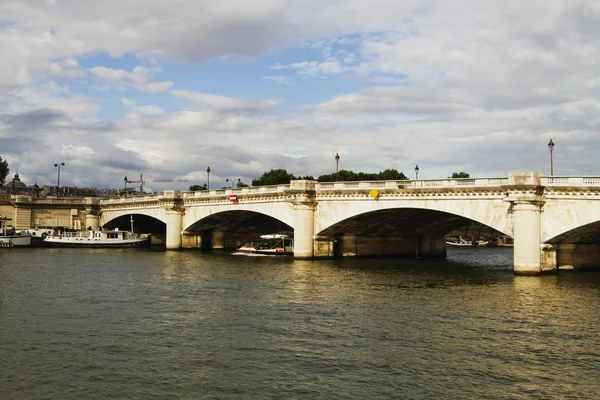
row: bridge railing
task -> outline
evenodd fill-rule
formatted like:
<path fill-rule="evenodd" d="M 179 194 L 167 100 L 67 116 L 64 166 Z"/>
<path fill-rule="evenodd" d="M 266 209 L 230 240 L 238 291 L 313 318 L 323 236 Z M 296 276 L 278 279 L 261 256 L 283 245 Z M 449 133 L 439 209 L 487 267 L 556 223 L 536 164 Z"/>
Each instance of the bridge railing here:
<path fill-rule="evenodd" d="M 277 185 L 263 186 L 251 187 L 231 188 L 215 190 L 205 190 L 189 192 L 184 192 L 183 194 L 184 198 L 208 198 L 214 196 L 233 194 L 249 194 L 272 193 L 281 193 L 290 188 L 289 184 L 285 185 Z"/>
<path fill-rule="evenodd" d="M 473 179 L 467 178 L 461 178 L 459 179 L 423 180 L 403 180 L 381 181 L 334 182 L 324 182 L 316 184 L 316 190 L 335 190 L 370 189 L 374 188 L 379 189 L 394 189 L 398 188 L 405 189 L 432 188 L 461 187 L 493 187 L 508 184 L 508 178 L 477 178 Z"/>
<path fill-rule="evenodd" d="M 570 186 L 577 187 L 596 186 L 600 186 L 600 177 L 586 177 L 582 176 L 578 177 L 546 177 L 548 176 L 539 178 L 543 186 Z"/>
<path fill-rule="evenodd" d="M 102 199 L 100 204 L 117 204 L 130 203 L 150 201 L 154 201 L 161 195 L 157 194 L 153 194 L 151 195 L 137 195 L 118 198 Z"/>

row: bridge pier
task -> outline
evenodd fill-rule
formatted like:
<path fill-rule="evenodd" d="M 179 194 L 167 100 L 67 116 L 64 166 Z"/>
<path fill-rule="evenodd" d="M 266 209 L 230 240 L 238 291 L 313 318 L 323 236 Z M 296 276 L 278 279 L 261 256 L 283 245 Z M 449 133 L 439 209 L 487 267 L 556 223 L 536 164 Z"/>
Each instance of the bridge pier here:
<path fill-rule="evenodd" d="M 356 236 L 349 235 L 337 237 L 335 244 L 335 256 L 342 257 L 389 257 L 393 256 L 406 257 L 415 257 L 417 253 L 417 242 L 415 238 L 393 237 L 378 237 Z"/>
<path fill-rule="evenodd" d="M 418 239 L 418 257 L 447 257 L 447 248 L 446 241 L 444 236 L 438 237 L 425 236 Z"/>
<path fill-rule="evenodd" d="M 295 220 L 294 235 L 294 257 L 300 259 L 308 259 L 313 258 L 314 254 L 314 204 L 298 203 L 300 204 L 294 204 L 294 216 Z"/>
<path fill-rule="evenodd" d="M 181 249 L 182 245 L 182 215 L 181 211 L 175 210 L 166 210 L 166 250 L 177 250 Z"/>
<path fill-rule="evenodd" d="M 515 274 L 524 275 L 538 275 L 542 273 L 541 254 L 541 247 L 540 217 L 541 211 L 538 205 L 527 202 L 514 204 L 513 210 L 514 220 L 514 270 Z"/>
<path fill-rule="evenodd" d="M 97 230 L 100 226 L 100 219 L 99 215 L 100 211 L 99 203 L 100 203 L 98 198 L 91 198 L 87 197 L 89 198 L 84 198 L 85 210 L 85 227 L 86 229 L 91 227 L 92 230 Z"/>
<path fill-rule="evenodd" d="M 542 208 L 544 204 L 543 193 L 539 174 L 531 172 L 523 173 L 509 173 L 509 185 L 504 186 L 507 192 L 506 201 L 510 201 L 513 220 L 514 250 L 514 273 L 518 275 L 539 275 L 543 273 L 556 271 L 555 255 L 553 255 L 553 249 L 549 248 L 542 261 L 542 255 L 542 231 L 541 218 Z"/>
<path fill-rule="evenodd" d="M 315 181 L 305 180 L 298 180 L 290 182 L 290 188 L 286 191 L 294 196 L 293 202 L 294 216 L 294 257 L 298 259 L 312 259 L 315 255 L 314 251 L 315 235 L 315 215 L 316 203 Z"/>

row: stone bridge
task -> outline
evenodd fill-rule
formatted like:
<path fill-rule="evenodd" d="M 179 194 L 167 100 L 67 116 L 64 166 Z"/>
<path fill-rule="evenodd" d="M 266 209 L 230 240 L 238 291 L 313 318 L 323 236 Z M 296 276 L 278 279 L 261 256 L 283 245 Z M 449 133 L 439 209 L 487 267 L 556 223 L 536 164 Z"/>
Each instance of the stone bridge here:
<path fill-rule="evenodd" d="M 536 173 L 511 173 L 505 178 L 460 179 L 401 181 L 375 181 L 320 183 L 315 181 L 299 180 L 286 185 L 190 192 L 166 191 L 162 194 L 128 197 L 100 201 L 98 220 L 91 225 L 127 226 L 131 214 L 162 223 L 167 249 L 194 248 L 234 248 L 236 243 L 252 239 L 262 234 L 278 231 L 294 231 L 294 257 L 299 258 L 313 258 L 337 256 L 401 256 L 444 257 L 446 253 L 445 236 L 452 231 L 474 221 L 485 225 L 514 239 L 514 269 L 516 274 L 539 274 L 558 270 L 600 266 L 600 177 L 543 177 Z"/>

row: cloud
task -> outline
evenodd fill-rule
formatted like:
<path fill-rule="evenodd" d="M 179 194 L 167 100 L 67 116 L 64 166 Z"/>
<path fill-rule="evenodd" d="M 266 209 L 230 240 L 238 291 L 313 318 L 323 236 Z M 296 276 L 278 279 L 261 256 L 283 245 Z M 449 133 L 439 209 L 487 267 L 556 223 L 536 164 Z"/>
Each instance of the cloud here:
<path fill-rule="evenodd" d="M 137 102 L 128 98 L 122 96 L 121 101 L 124 107 L 128 108 L 133 106 L 137 104 Z"/>
<path fill-rule="evenodd" d="M 176 97 L 188 101 L 196 110 L 212 110 L 218 112 L 241 113 L 262 113 L 269 112 L 276 106 L 282 102 L 282 99 L 270 100 L 253 100 L 221 96 L 212 94 L 181 90 L 175 90 L 170 93 Z"/>
<path fill-rule="evenodd" d="M 142 66 L 137 66 L 130 73 L 122 69 L 113 69 L 102 66 L 99 66 L 88 69 L 95 76 L 101 79 L 106 83 L 119 89 L 124 90 L 128 87 L 133 87 L 144 92 L 157 93 L 163 93 L 167 91 L 173 86 L 173 82 L 168 81 L 160 82 L 152 82 L 152 70 Z"/>
<path fill-rule="evenodd" d="M 536 0 L 521 3 L 500 1 L 372 0 L 368 5 L 362 0 L 257 0 L 252 2 L 180 0 L 173 4 L 150 0 L 83 2 L 3 0 L 0 4 L 0 141 L 3 155 L 26 182 L 51 183 L 56 179 L 52 164 L 64 160 L 66 184 L 120 187 L 123 175 L 143 173 L 145 177 L 187 176 L 204 183 L 206 166 L 211 165 L 211 182 L 239 177 L 247 182 L 272 168 L 286 168 L 292 173 L 318 175 L 335 171 L 334 153 L 341 153 L 340 168 L 369 172 L 395 167 L 408 174 L 419 163 L 422 178 L 444 178 L 457 169 L 478 176 L 504 176 L 515 169 L 548 172 L 548 139 L 555 140 L 554 162 L 556 174 L 598 175 L 594 161 L 600 148 L 600 82 L 597 71 L 600 60 L 600 2 L 596 0 Z M 116 88 L 128 94 L 110 93 Z M 105 91 L 89 91 L 91 86 Z"/>
<path fill-rule="evenodd" d="M 78 60 L 71 58 L 67 58 L 65 59 L 51 62 L 48 67 L 51 75 L 63 78 L 83 78 L 85 75 L 85 73 L 79 65 Z"/>

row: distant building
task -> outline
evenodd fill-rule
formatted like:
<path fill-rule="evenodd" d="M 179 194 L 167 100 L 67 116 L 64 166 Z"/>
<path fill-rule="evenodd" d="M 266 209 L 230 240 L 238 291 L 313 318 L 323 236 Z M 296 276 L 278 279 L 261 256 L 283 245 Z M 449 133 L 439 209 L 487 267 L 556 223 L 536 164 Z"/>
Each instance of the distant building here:
<path fill-rule="evenodd" d="M 37 197 L 40 195 L 40 189 L 36 182 L 33 186 L 27 186 L 20 178 L 18 172 L 13 177 L 12 181 L 8 182 L 0 189 L 0 193 L 14 195 L 29 195 Z"/>
<path fill-rule="evenodd" d="M 32 186 L 27 186 L 20 178 L 18 172 L 17 172 L 11 181 L 0 187 L 0 195 L 29 195 L 35 197 L 57 196 L 57 186 L 48 186 L 46 185 L 41 188 L 36 183 Z M 118 197 L 120 191 L 116 189 L 76 188 L 78 187 L 60 186 L 58 194 L 59 197 L 102 197 L 107 198 L 114 197 Z"/>

